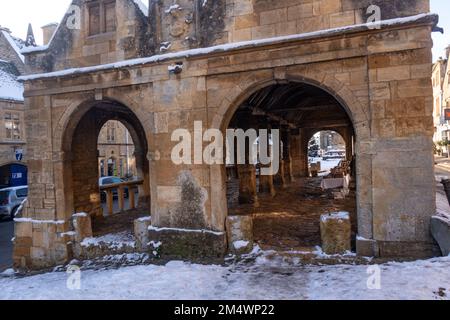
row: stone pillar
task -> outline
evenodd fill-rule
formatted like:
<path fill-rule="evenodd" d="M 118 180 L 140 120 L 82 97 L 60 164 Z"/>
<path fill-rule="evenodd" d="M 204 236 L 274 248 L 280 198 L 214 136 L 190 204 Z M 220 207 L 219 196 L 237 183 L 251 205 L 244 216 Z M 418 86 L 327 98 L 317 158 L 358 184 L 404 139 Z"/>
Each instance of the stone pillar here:
<path fill-rule="evenodd" d="M 240 184 L 239 185 L 239 204 L 251 204 L 258 205 L 257 189 L 256 182 L 256 169 L 254 165 L 245 164 L 243 165 L 237 165 Z"/>
<path fill-rule="evenodd" d="M 325 253 L 330 255 L 337 254 L 343 254 L 351 250 L 351 227 L 350 216 L 348 212 L 339 212 L 335 213 L 327 214 L 321 216 L 320 226 L 322 243 L 322 248 Z"/>
<path fill-rule="evenodd" d="M 290 128 L 289 128 L 284 127 L 282 131 L 283 151 L 284 168 L 285 178 L 286 183 L 290 183 L 294 181 L 292 167 L 291 145 L 291 137 Z"/>
<path fill-rule="evenodd" d="M 291 148 L 292 170 L 292 174 L 294 178 L 297 177 L 302 177 L 302 171 L 303 165 L 302 160 L 301 137 L 300 133 L 298 130 L 295 134 L 291 135 Z"/>
<path fill-rule="evenodd" d="M 259 180 L 259 192 L 261 193 L 270 194 L 273 198 L 276 194 L 274 183 L 273 174 L 267 175 L 262 175 L 260 169 Z M 269 158 L 272 153 L 272 151 L 270 145 L 270 139 L 268 134 L 267 138 L 268 154 Z M 270 168 L 271 164 L 266 165 L 260 164 L 261 168 Z"/>
<path fill-rule="evenodd" d="M 228 245 L 229 251 L 235 254 L 244 254 L 249 252 L 252 250 L 254 241 L 253 234 L 253 220 L 252 216 L 228 216 L 226 220 L 226 225 Z"/>

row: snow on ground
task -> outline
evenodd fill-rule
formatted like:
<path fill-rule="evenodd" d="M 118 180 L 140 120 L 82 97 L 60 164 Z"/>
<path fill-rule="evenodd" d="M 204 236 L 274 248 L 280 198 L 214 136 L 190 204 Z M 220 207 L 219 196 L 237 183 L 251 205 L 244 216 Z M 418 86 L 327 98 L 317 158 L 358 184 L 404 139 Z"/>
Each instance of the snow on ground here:
<path fill-rule="evenodd" d="M 265 299 L 444 299 L 450 299 L 450 257 L 406 263 L 389 263 L 380 266 L 380 289 L 373 289 L 377 285 L 377 281 L 370 281 L 378 271 L 377 266 L 349 265 L 323 266 L 305 266 L 293 263 L 287 263 L 282 259 L 269 259 L 267 254 L 260 252 L 258 257 L 249 262 L 236 263 L 230 266 L 200 265 L 174 261 L 162 266 L 153 265 L 126 267 L 115 270 L 88 270 L 81 273 L 81 290 L 69 290 L 66 285 L 69 276 L 63 272 L 50 273 L 23 278 L 0 277 L 0 299 L 168 299 L 172 300 L 185 299 L 191 300 L 210 299 L 226 300 Z M 372 289 L 367 288 L 368 279 Z"/>
<path fill-rule="evenodd" d="M 310 158 L 309 164 L 310 163 L 314 163 L 321 162 L 321 171 L 324 171 L 318 175 L 320 176 L 325 176 L 329 174 L 333 168 L 337 167 L 342 159 L 338 159 L 324 160 L 321 158 Z"/>

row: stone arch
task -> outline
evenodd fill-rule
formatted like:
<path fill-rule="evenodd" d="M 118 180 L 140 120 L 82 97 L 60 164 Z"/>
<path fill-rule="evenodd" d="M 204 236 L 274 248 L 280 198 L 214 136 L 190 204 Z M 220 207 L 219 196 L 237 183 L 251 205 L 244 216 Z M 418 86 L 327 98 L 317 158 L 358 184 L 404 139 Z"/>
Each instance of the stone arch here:
<path fill-rule="evenodd" d="M 315 76 L 311 73 L 306 77 L 299 75 L 284 76 L 280 78 L 273 77 L 253 82 L 244 81 L 238 84 L 229 90 L 227 97 L 219 107 L 217 112 L 212 121 L 212 127 L 224 130 L 227 126 L 234 114 L 241 104 L 249 98 L 252 94 L 265 87 L 275 84 L 280 84 L 292 82 L 296 82 L 308 84 L 316 87 L 325 91 L 335 98 L 341 105 L 345 109 L 355 128 L 355 134 L 362 138 L 366 138 L 370 136 L 370 129 L 368 112 L 364 110 L 363 106 L 350 89 L 343 83 L 331 75 L 322 76 L 319 74 Z"/>
<path fill-rule="evenodd" d="M 70 104 L 57 123 L 53 136 L 55 148 L 61 154 L 55 165 L 55 172 L 61 174 L 61 179 L 57 179 L 58 188 L 65 191 L 57 196 L 57 212 L 63 216 L 59 218 L 68 219 L 76 210 L 80 211 L 83 206 L 78 206 L 75 195 L 77 188 L 73 186 L 76 175 L 74 171 L 74 161 L 79 161 L 79 156 L 75 159 L 73 147 L 74 143 L 80 144 L 77 132 L 80 123 L 86 123 L 92 120 L 95 128 L 89 135 L 88 141 L 92 142 L 90 138 L 95 139 L 95 145 L 97 144 L 98 136 L 103 125 L 110 120 L 118 120 L 127 128 L 135 145 L 136 166 L 138 171 L 138 176 L 144 180 L 144 184 L 139 189 L 139 202 L 145 206 L 150 205 L 150 166 L 147 156 L 149 152 L 149 141 L 150 133 L 149 122 L 145 120 L 140 107 L 131 99 L 117 99 L 110 95 L 98 100 L 92 96 L 83 101 L 77 100 Z M 92 211 L 94 215 L 99 213 L 99 204 L 100 196 L 90 202 L 95 203 Z M 98 181 L 91 180 L 91 198 L 98 190 Z M 103 104 L 109 104 L 111 109 L 105 109 L 103 114 L 95 110 Z M 98 179 L 98 161 L 92 161 L 92 172 L 96 170 Z"/>
<path fill-rule="evenodd" d="M 363 141 L 370 139 L 370 114 L 350 89 L 343 83 L 337 79 L 332 75 L 319 72 L 308 71 L 307 76 L 302 75 L 302 71 L 295 75 L 295 72 L 286 73 L 284 72 L 280 75 L 275 72 L 271 76 L 254 80 L 243 79 L 227 92 L 226 98 L 222 102 L 211 121 L 211 126 L 224 132 L 236 111 L 251 95 L 261 89 L 274 84 L 285 84 L 291 82 L 297 82 L 311 85 L 323 90 L 335 98 L 344 109 L 352 123 L 355 136 L 356 170 L 356 174 L 358 181 L 363 169 L 371 165 L 370 159 L 358 155 L 359 144 Z M 217 229 L 224 230 L 226 218 L 228 214 L 228 207 L 226 197 L 226 191 L 224 187 L 226 184 L 226 174 L 224 166 L 218 165 L 213 165 L 210 171 L 212 202 L 211 210 L 212 214 L 211 224 Z M 371 172 L 365 172 L 366 178 L 363 185 L 359 180 L 357 183 L 357 210 L 358 228 L 363 231 L 361 235 L 368 238 L 372 238 L 372 232 L 366 232 L 366 230 L 371 230 L 371 209 L 367 210 L 367 205 L 360 203 L 359 199 L 361 194 L 370 194 L 371 186 Z M 361 223 L 365 224 L 361 229 Z"/>

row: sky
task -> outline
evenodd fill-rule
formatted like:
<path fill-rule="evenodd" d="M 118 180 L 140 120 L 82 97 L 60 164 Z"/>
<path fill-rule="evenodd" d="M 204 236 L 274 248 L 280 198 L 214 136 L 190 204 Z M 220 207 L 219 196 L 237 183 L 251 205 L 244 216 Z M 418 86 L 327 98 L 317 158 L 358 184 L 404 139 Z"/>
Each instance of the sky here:
<path fill-rule="evenodd" d="M 42 44 L 42 33 L 40 27 L 52 22 L 59 22 L 70 4 L 71 0 L 0 0 L 0 25 L 9 28 L 15 35 L 25 39 L 28 23 L 32 23 L 34 30 L 36 39 L 38 44 Z M 433 34 L 434 43 L 433 54 L 435 60 L 444 54 L 444 50 L 450 43 L 450 0 L 431 0 L 431 11 L 440 15 L 440 21 L 439 26 L 446 30 L 444 35 L 437 33 Z"/>

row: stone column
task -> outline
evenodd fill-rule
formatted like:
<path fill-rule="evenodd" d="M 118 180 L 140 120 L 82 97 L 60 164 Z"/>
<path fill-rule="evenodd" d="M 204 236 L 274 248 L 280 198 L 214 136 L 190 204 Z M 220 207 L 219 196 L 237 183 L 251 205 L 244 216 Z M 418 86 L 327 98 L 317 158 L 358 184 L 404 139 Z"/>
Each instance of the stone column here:
<path fill-rule="evenodd" d="M 284 170 L 286 183 L 290 183 L 294 181 L 293 174 L 292 166 L 291 145 L 291 137 L 290 128 L 285 127 L 282 131 L 283 149 Z"/>
<path fill-rule="evenodd" d="M 239 182 L 239 204 L 251 204 L 258 205 L 257 189 L 256 184 L 256 169 L 254 165 L 248 164 L 238 165 Z"/>
<path fill-rule="evenodd" d="M 294 178 L 297 177 L 303 177 L 303 171 L 302 173 L 303 164 L 302 159 L 301 138 L 300 131 L 298 130 L 293 134 L 291 136 L 291 147 L 292 169 L 292 174 Z"/>
<path fill-rule="evenodd" d="M 237 164 L 237 168 L 239 180 L 239 204 L 252 204 L 256 206 L 258 205 L 257 189 L 256 178 L 256 169 L 255 165 L 251 164 L 250 153 L 252 147 L 252 143 L 246 138 L 245 145 L 245 164 Z M 240 125 L 243 130 L 247 130 L 251 127 L 251 123 L 247 122 Z"/>
<path fill-rule="evenodd" d="M 276 193 L 274 185 L 274 178 L 273 174 L 269 175 L 262 175 L 260 169 L 259 182 L 259 192 L 265 194 L 270 194 L 273 198 L 276 194 Z M 268 134 L 267 138 L 268 154 L 269 157 L 272 153 L 272 151 L 270 145 L 270 138 Z M 260 164 L 261 168 L 270 168 L 271 164 L 266 165 Z"/>

